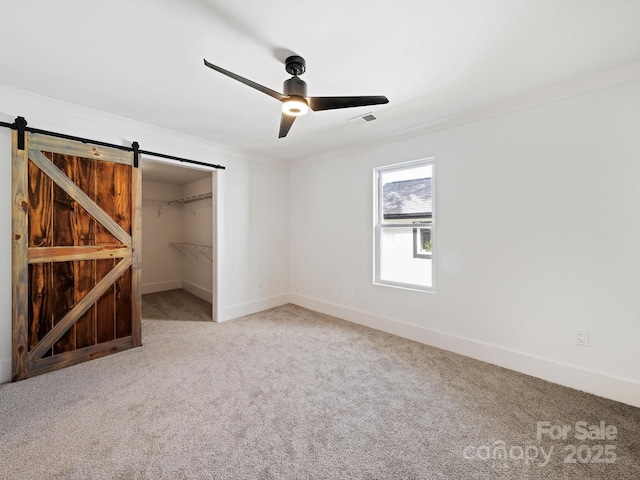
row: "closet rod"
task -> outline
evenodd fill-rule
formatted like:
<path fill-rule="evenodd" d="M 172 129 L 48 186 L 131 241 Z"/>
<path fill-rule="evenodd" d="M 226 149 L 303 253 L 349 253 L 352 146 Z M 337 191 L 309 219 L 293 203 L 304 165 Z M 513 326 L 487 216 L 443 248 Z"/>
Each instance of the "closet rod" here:
<path fill-rule="evenodd" d="M 0 122 L 0 127 L 3 127 L 18 131 L 18 150 L 24 150 L 24 136 L 25 132 L 33 133 L 86 143 L 113 148 L 126 151 L 134 152 L 134 166 L 138 168 L 138 155 L 140 154 L 179 161 L 184 163 L 188 163 L 218 169 L 225 169 L 225 167 L 220 165 L 214 165 L 203 162 L 197 161 L 175 156 L 139 149 L 137 142 L 133 142 L 132 147 L 123 146 L 65 134 L 44 130 L 27 127 L 27 121 L 22 117 L 16 117 L 14 123 Z"/>

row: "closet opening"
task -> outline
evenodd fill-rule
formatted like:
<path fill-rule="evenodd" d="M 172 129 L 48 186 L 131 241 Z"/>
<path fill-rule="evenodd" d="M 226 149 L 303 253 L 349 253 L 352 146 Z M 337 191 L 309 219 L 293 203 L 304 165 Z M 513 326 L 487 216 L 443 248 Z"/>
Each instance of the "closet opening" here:
<path fill-rule="evenodd" d="M 217 197 L 217 172 L 210 168 L 142 158 L 140 164 L 142 175 L 142 319 L 193 321 L 216 321 L 217 279 L 216 239 Z"/>

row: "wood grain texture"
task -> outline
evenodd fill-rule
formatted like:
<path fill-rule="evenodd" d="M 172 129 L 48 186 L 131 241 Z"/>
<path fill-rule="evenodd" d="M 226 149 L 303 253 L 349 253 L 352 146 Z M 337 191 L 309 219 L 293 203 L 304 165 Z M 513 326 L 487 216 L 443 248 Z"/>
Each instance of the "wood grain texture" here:
<path fill-rule="evenodd" d="M 117 164 L 114 167 L 114 191 L 115 195 L 113 217 L 123 230 L 131 234 L 132 220 L 132 166 Z M 131 336 L 132 332 L 132 313 L 131 268 L 115 282 L 115 334 L 116 338 Z"/>
<path fill-rule="evenodd" d="M 141 261 L 142 233 L 142 176 L 139 168 L 133 168 L 132 173 L 132 224 L 131 228 L 132 240 L 132 274 L 131 278 L 132 336 L 133 347 L 137 347 L 142 345 L 141 323 L 142 311 L 141 277 L 142 269 Z"/>
<path fill-rule="evenodd" d="M 51 301 L 51 309 L 54 327 L 75 306 L 75 275 L 73 262 L 56 262 L 53 266 L 53 272 L 49 289 Z M 53 214 L 52 245 L 57 246 L 74 246 L 74 226 L 75 200 L 54 180 L 53 191 Z M 73 158 L 66 155 L 47 153 L 46 157 L 51 157 L 52 164 L 56 166 L 69 182 L 73 182 L 75 175 L 75 163 Z M 73 324 L 60 338 L 54 345 L 53 354 L 75 350 L 75 324 Z"/>
<path fill-rule="evenodd" d="M 96 302 L 96 334 L 98 343 L 106 342 L 115 339 L 115 286 L 111 285 Z M 97 282 L 101 281 L 104 277 L 113 268 L 114 260 L 95 260 L 95 277 Z"/>
<path fill-rule="evenodd" d="M 129 269 L 115 282 L 115 334 L 116 338 L 120 338 L 127 337 L 132 335 L 132 305 L 131 276 L 131 269 Z"/>
<path fill-rule="evenodd" d="M 97 342 L 102 343 L 115 339 L 115 323 L 116 307 L 115 286 L 106 291 L 96 304 L 97 314 Z M 106 162 L 96 162 L 96 177 L 99 181 L 99 186 L 96 190 L 96 204 L 112 218 L 115 211 L 115 173 L 114 164 Z M 118 245 L 118 240 L 99 222 L 96 226 L 96 244 L 101 245 Z M 115 262 L 111 260 L 96 260 L 96 281 L 98 281 L 112 269 Z"/>
<path fill-rule="evenodd" d="M 28 160 L 28 223 L 29 247 L 47 247 L 52 246 L 52 238 L 51 233 L 53 225 L 53 219 L 52 215 L 53 205 L 53 181 L 47 176 L 32 162 Z"/>
<path fill-rule="evenodd" d="M 103 147 L 86 143 L 77 142 L 45 135 L 35 134 L 30 134 L 30 147 L 37 150 L 69 155 L 89 159 L 106 161 L 119 163 L 128 165 L 132 165 L 132 153 L 126 151 L 122 151 L 107 147 Z"/>
<path fill-rule="evenodd" d="M 133 167 L 118 164 L 113 166 L 113 175 L 114 209 L 112 217 L 124 231 L 129 234 L 129 244 L 131 244 L 132 208 L 132 173 Z"/>
<path fill-rule="evenodd" d="M 53 316 L 51 310 L 51 301 L 50 288 L 52 284 L 53 267 L 52 264 L 38 264 L 29 266 L 29 294 L 30 298 L 29 307 L 29 351 L 33 349 L 37 344 L 53 328 Z M 54 352 L 50 350 L 46 355 L 50 355 Z"/>
<path fill-rule="evenodd" d="M 28 139 L 25 140 L 25 150 L 21 151 L 17 149 L 17 132 L 13 130 L 12 135 L 12 380 L 16 381 L 26 378 L 28 374 L 27 356 L 28 352 L 28 325 L 29 305 L 27 251 L 28 247 L 28 156 Z"/>
<path fill-rule="evenodd" d="M 96 284 L 94 288 L 90 291 L 71 309 L 38 344 L 29 354 L 29 361 L 41 358 L 48 348 L 52 347 L 65 333 L 97 300 L 108 289 L 113 286 L 113 284 L 131 265 L 131 259 L 122 259 L 105 277 Z"/>
<path fill-rule="evenodd" d="M 132 248 L 128 246 L 114 246 L 86 245 L 88 246 L 64 247 L 53 247 L 31 248 L 28 251 L 28 260 L 29 264 L 42 263 L 59 262 L 79 260 L 114 259 L 132 257 Z"/>
<path fill-rule="evenodd" d="M 32 162 L 28 160 L 28 243 L 30 247 L 50 248 L 53 242 L 52 230 L 53 226 L 53 182 Z M 43 265 L 36 267 L 29 267 L 28 272 L 29 300 L 28 322 L 29 326 L 29 349 L 33 348 L 51 329 L 53 325 L 51 306 L 52 265 Z M 52 351 L 46 353 L 51 356 Z"/>
<path fill-rule="evenodd" d="M 75 289 L 75 301 L 79 302 L 96 284 L 95 273 L 95 257 L 104 258 L 103 254 L 108 254 L 112 257 L 117 254 L 114 250 L 122 250 L 95 245 L 96 220 L 83 208 L 78 205 L 75 212 L 74 237 L 75 251 L 82 250 L 82 259 L 75 262 L 74 277 Z M 75 175 L 75 181 L 79 188 L 94 201 L 96 197 L 96 193 L 95 160 L 74 157 Z M 76 349 L 92 346 L 97 343 L 96 328 L 96 306 L 92 305 L 80 318 L 76 324 Z M 79 258 L 71 253 L 67 258 L 72 257 Z M 127 251 L 130 249 L 124 246 L 123 249 Z M 88 249 L 94 249 L 90 253 Z"/>
<path fill-rule="evenodd" d="M 109 355 L 132 348 L 132 340 L 130 336 L 123 338 L 97 345 L 89 346 L 72 351 L 63 353 L 50 357 L 39 359 L 29 360 L 29 376 L 34 376 L 53 371 L 80 363 Z"/>
<path fill-rule="evenodd" d="M 37 150 L 29 149 L 29 158 L 61 188 L 74 200 L 77 202 L 115 237 L 122 243 L 126 245 L 131 245 L 131 238 L 130 234 L 123 230 L 118 223 L 101 208 L 66 175 L 55 165 L 44 156 L 43 153 Z M 99 162 L 100 165 L 116 165 L 106 162 Z"/>
<path fill-rule="evenodd" d="M 51 142 L 41 137 L 30 149 L 18 153 L 14 144 L 13 192 L 15 199 L 13 222 L 14 237 L 12 278 L 13 284 L 13 334 L 14 380 L 18 380 L 132 347 L 141 343 L 140 332 L 140 316 L 139 255 L 137 261 L 138 269 L 134 268 L 133 230 L 138 226 L 137 244 L 139 248 L 139 221 L 132 218 L 140 213 L 140 198 L 141 180 L 138 170 L 132 167 L 132 153 L 116 151 L 110 158 L 109 149 L 87 150 L 87 146 L 57 139 Z M 20 308 L 23 312 L 23 327 L 19 325 Z M 21 156 L 22 164 L 14 159 Z"/>

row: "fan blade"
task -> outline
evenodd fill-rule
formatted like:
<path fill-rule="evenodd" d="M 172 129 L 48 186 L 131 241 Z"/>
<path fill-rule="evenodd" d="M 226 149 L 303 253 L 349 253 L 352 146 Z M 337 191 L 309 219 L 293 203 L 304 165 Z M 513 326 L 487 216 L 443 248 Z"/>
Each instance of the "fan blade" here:
<path fill-rule="evenodd" d="M 288 98 L 288 97 L 278 92 L 236 74 L 220 67 L 212 64 L 205 59 L 204 60 L 204 64 L 208 67 L 221 73 L 229 77 L 277 99 L 282 102 Z"/>
<path fill-rule="evenodd" d="M 282 138 L 286 136 L 290 129 L 296 118 L 295 116 L 289 115 L 282 113 L 281 116 L 281 121 L 280 125 L 279 138 Z"/>
<path fill-rule="evenodd" d="M 307 98 L 311 110 L 316 111 L 364 106 L 384 104 L 388 103 L 390 101 L 384 96 L 355 96 L 351 97 L 311 97 Z"/>

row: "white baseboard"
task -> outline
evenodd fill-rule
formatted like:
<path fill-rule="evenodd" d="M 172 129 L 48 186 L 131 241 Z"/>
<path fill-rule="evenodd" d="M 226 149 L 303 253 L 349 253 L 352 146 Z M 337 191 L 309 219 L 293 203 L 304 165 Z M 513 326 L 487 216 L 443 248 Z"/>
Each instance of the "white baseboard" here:
<path fill-rule="evenodd" d="M 182 280 L 175 280 L 171 281 L 162 282 L 143 284 L 141 287 L 141 291 L 143 295 L 146 294 L 155 293 L 170 290 L 183 288 L 182 284 L 183 284 Z"/>
<path fill-rule="evenodd" d="M 0 360 L 0 383 L 6 383 L 11 381 L 11 376 L 12 371 L 11 364 L 12 364 L 11 359 L 7 359 L 3 360 Z"/>
<path fill-rule="evenodd" d="M 220 322 L 230 320 L 262 311 L 284 305 L 289 303 L 289 294 L 283 294 L 274 296 L 247 303 L 224 308 L 222 314 L 218 320 Z"/>
<path fill-rule="evenodd" d="M 212 291 L 205 289 L 190 282 L 184 280 L 180 283 L 182 284 L 181 288 L 194 295 L 212 304 L 213 295 Z"/>
<path fill-rule="evenodd" d="M 145 284 L 141 286 L 142 295 L 177 289 L 183 289 L 204 300 L 210 303 L 212 303 L 213 294 L 211 290 L 208 290 L 185 280 L 174 280 L 170 281 Z"/>
<path fill-rule="evenodd" d="M 562 363 L 513 350 L 433 330 L 316 299 L 296 294 L 290 294 L 290 302 L 305 308 L 334 316 L 362 325 L 489 363 L 575 389 L 634 406 L 640 408 L 640 383 Z"/>

